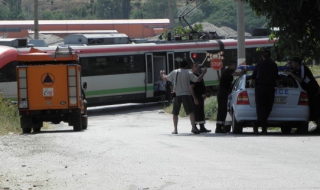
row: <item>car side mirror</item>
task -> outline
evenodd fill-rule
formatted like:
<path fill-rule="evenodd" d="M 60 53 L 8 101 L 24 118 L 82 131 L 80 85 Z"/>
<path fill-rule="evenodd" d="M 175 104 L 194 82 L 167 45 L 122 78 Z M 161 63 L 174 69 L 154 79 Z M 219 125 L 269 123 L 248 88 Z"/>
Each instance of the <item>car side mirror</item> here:
<path fill-rule="evenodd" d="M 87 88 L 87 82 L 83 82 L 83 89 L 86 90 Z"/>

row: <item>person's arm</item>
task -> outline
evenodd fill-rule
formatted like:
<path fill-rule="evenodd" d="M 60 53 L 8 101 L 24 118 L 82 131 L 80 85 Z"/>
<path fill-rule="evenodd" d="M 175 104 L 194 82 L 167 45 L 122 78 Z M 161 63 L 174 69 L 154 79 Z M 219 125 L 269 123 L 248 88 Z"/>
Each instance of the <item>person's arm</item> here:
<path fill-rule="evenodd" d="M 196 82 L 200 82 L 203 78 L 207 71 L 207 68 L 204 68 L 202 71 L 201 75 L 199 76 Z"/>
<path fill-rule="evenodd" d="M 246 74 L 247 70 L 246 68 L 240 72 L 236 72 L 236 71 L 231 74 L 233 76 L 241 76 L 245 74 Z"/>
<path fill-rule="evenodd" d="M 303 79 L 301 78 L 289 71 L 285 71 L 282 73 L 286 73 L 285 74 L 289 75 L 295 79 L 300 83 L 304 82 L 303 81 Z"/>
<path fill-rule="evenodd" d="M 168 79 L 166 75 L 165 76 L 165 71 L 164 70 L 160 70 L 160 76 L 162 80 L 167 81 L 168 81 Z"/>
<path fill-rule="evenodd" d="M 197 105 L 199 104 L 199 102 L 195 94 L 194 88 L 195 86 L 195 84 L 190 84 L 189 88 L 190 86 L 190 91 L 194 101 L 194 104 Z"/>

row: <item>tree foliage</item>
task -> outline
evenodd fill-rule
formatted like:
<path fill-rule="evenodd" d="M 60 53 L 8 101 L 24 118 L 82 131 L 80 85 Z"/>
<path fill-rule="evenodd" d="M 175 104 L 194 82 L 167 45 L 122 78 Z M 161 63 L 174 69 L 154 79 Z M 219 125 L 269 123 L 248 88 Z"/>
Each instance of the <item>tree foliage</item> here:
<path fill-rule="evenodd" d="M 243 0 L 249 3 L 250 7 L 259 15 L 265 16 L 268 20 L 268 27 L 271 28 L 278 27 L 280 31 L 273 31 L 271 37 L 272 38 L 277 38 L 277 49 L 286 55 L 291 56 L 298 56 L 307 59 L 319 57 L 320 47 L 320 0 L 292 0 L 288 1 L 270 0 Z"/>
<path fill-rule="evenodd" d="M 237 30 L 237 3 L 233 0 L 216 0 L 212 1 L 206 1 L 200 8 L 205 14 L 204 18 L 208 18 L 206 20 L 211 23 L 219 27 L 224 26 L 230 27 L 231 28 L 235 30 Z M 250 33 L 254 28 L 263 27 L 266 23 L 266 17 L 262 15 L 259 18 L 249 6 L 248 4 L 245 4 L 245 30 Z"/>

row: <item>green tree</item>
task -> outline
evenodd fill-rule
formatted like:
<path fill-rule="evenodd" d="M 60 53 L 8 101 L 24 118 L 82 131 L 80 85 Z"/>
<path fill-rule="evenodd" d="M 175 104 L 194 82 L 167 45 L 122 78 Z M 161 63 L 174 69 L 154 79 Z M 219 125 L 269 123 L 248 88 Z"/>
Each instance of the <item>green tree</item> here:
<path fill-rule="evenodd" d="M 6 6 L 0 6 L 0 20 L 7 20 L 11 19 L 10 15 L 10 11 L 8 7 Z"/>
<path fill-rule="evenodd" d="M 207 21 L 219 27 L 224 26 L 230 27 L 231 28 L 235 30 L 237 30 L 237 3 L 233 0 L 216 0 L 212 1 L 208 1 L 201 6 L 200 8 L 203 12 Z M 248 4 L 245 4 L 245 30 L 250 33 L 251 33 L 254 28 L 259 28 L 265 26 L 266 22 L 266 20 L 265 16 L 257 16 L 254 11 L 250 8 Z"/>
<path fill-rule="evenodd" d="M 10 12 L 9 11 L 9 15 L 8 17 L 13 20 L 22 19 L 23 19 L 21 4 L 21 0 L 3 0 L 2 4 L 8 7 Z"/>
<path fill-rule="evenodd" d="M 286 55 L 290 56 L 294 56 L 298 55 L 307 59 L 319 57 L 320 47 L 320 0 L 293 0 L 289 1 L 269 0 L 243 0 L 249 3 L 250 7 L 259 15 L 265 16 L 268 20 L 267 26 L 270 28 L 278 27 L 280 31 L 273 31 L 271 38 L 277 38 L 277 49 Z"/>
<path fill-rule="evenodd" d="M 95 14 L 98 19 L 115 19 L 122 18 L 122 1 L 116 0 L 97 0 L 97 2 L 95 4 Z"/>
<path fill-rule="evenodd" d="M 131 10 L 131 6 L 130 2 L 132 1 L 128 0 L 123 0 L 122 5 L 122 11 L 123 19 L 129 19 Z"/>

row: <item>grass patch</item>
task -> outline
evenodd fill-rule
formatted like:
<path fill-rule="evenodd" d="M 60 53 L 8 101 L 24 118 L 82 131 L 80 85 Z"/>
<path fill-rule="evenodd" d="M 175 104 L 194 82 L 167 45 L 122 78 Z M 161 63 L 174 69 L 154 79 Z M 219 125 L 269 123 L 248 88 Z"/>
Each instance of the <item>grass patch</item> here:
<path fill-rule="evenodd" d="M 1 92 L 0 95 L 0 136 L 5 135 L 9 133 L 20 134 L 22 131 L 20 125 L 20 118 L 18 108 L 16 104 L 12 104 L 11 101 L 3 98 L 3 94 Z M 49 123 L 45 122 L 44 121 L 42 129 L 46 129 L 50 128 L 51 125 Z"/>
<path fill-rule="evenodd" d="M 20 125 L 20 119 L 18 110 L 17 105 L 11 103 L 9 100 L 3 99 L 3 95 L 1 93 L 0 95 L 0 135 L 8 134 L 10 132 L 16 133 L 20 133 L 21 132 Z"/>

